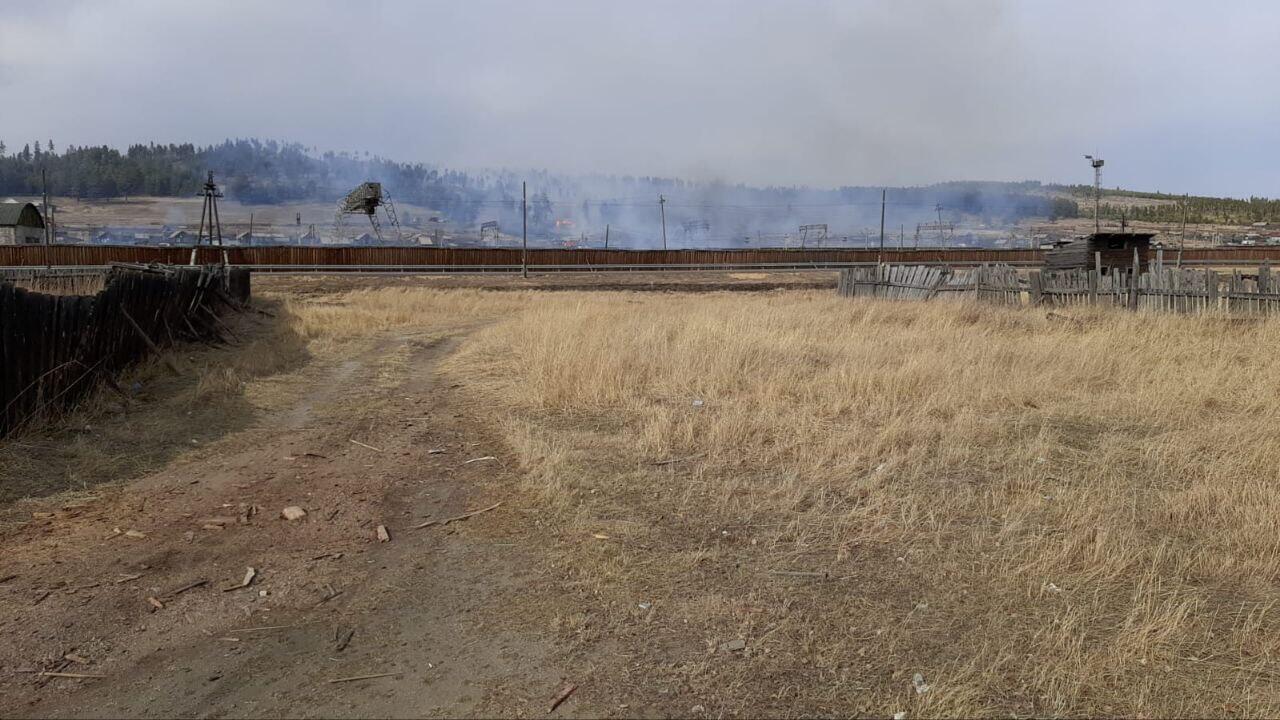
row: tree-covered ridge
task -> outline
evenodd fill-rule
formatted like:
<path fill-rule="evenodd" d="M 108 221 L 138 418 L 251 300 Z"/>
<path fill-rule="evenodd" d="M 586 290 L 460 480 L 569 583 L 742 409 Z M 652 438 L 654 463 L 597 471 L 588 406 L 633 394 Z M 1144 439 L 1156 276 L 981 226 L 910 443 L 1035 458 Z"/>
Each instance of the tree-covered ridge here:
<path fill-rule="evenodd" d="M 371 178 L 380 180 L 403 195 L 401 199 L 435 208 L 467 220 L 482 189 L 464 173 L 346 153 L 311 153 L 300 144 L 243 139 L 203 147 L 192 144 L 134 144 L 123 152 L 107 146 L 83 147 L 69 146 L 62 152 L 56 152 L 52 141 L 24 145 L 19 151 L 0 143 L 0 194 L 35 195 L 41 192 L 41 170 L 46 171 L 51 192 L 80 198 L 101 199 L 136 196 L 191 196 L 198 193 L 209 170 L 229 197 L 248 203 L 276 203 L 313 200 L 333 201 L 359 183 Z"/>
<path fill-rule="evenodd" d="M 1184 197 L 1186 206 L 1186 222 L 1193 224 L 1213 223 L 1228 224 L 1250 224 L 1260 222 L 1280 222 L 1280 200 L 1258 197 L 1243 199 L 1202 196 L 1187 196 L 1155 192 L 1145 192 L 1103 188 L 1101 192 L 1101 214 L 1104 219 L 1119 221 L 1122 216 L 1130 220 L 1169 223 L 1182 222 Z M 1077 199 L 1085 214 L 1091 216 L 1094 191 L 1091 185 L 1073 185 L 1062 187 Z M 1119 197 L 1161 201 L 1153 204 L 1126 206 L 1107 202 Z"/>

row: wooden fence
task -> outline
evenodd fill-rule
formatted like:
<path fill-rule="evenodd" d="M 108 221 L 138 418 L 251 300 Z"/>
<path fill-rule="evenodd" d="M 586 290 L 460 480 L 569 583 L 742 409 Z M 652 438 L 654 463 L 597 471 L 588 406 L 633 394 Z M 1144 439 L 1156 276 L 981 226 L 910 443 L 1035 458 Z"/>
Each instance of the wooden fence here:
<path fill-rule="evenodd" d="M 20 280 L 24 287 L 0 279 L 0 437 L 34 418 L 69 408 L 101 381 L 114 385 L 114 374 L 167 344 L 219 335 L 218 310 L 247 301 L 250 292 L 248 271 L 210 267 L 165 268 L 115 267 L 105 271 L 102 289 L 93 295 L 66 294 L 66 278 L 47 277 L 51 292 L 41 292 L 39 276 Z"/>
<path fill-rule="evenodd" d="M 1110 305 L 1135 310 L 1175 312 L 1225 311 L 1257 314 L 1280 312 L 1280 282 L 1265 264 L 1252 273 L 1238 270 L 1228 273 L 1210 269 L 1182 268 L 1153 264 L 1147 271 L 1137 274 L 1117 268 L 1104 273 L 1101 269 L 1021 272 L 1015 268 L 1002 266 L 967 268 L 883 266 L 855 268 L 841 271 L 837 293 L 846 296 L 926 300 L 938 297 L 966 297 L 1000 304 L 1042 306 Z"/>
<path fill-rule="evenodd" d="M 1004 266 L 964 268 L 954 268 L 935 266 L 904 266 L 880 265 L 842 270 L 838 282 L 838 294 L 846 296 L 922 300 L 928 300 L 938 297 L 960 297 L 971 296 L 984 301 L 1011 304 L 1020 304 L 1024 286 L 1015 268 Z"/>

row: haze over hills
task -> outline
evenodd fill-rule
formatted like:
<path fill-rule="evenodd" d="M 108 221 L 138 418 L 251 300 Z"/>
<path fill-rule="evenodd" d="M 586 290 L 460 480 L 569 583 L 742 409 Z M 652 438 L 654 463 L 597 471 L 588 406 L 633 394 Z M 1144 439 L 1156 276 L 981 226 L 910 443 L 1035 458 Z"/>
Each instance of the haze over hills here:
<path fill-rule="evenodd" d="M 882 187 L 760 187 L 621 175 L 569 175 L 544 171 L 487 170 L 470 172 L 421 163 L 405 163 L 364 153 L 322 152 L 294 143 L 239 138 L 211 146 L 135 144 L 122 151 L 105 146 L 56 148 L 52 140 L 16 148 L 0 144 L 0 194 L 31 196 L 41 192 L 41 171 L 46 170 L 51 194 L 105 200 L 140 196 L 189 197 L 196 193 L 210 169 L 230 199 L 252 204 L 334 201 L 361 181 L 380 181 L 395 200 L 432 209 L 443 221 L 463 226 L 494 219 L 507 228 L 519 226 L 521 182 L 528 182 L 530 235 L 541 238 L 563 228 L 602 229 L 608 225 L 620 232 L 653 237 L 661 212 L 666 211 L 669 234 L 684 240 L 732 239 L 792 232 L 804 224 L 829 224 L 834 232 L 856 232 L 878 225 Z M 888 188 L 886 201 L 893 229 L 938 222 L 1006 226 L 1033 219 L 1055 220 L 1091 214 L 1092 187 L 1042 184 L 1038 182 L 963 182 Z M 1246 223 L 1280 221 L 1280 202 L 1261 198 L 1240 199 L 1199 197 L 1188 200 L 1188 223 Z M 1108 188 L 1104 195 L 1103 218 L 1171 222 L 1181 219 L 1181 197 Z"/>

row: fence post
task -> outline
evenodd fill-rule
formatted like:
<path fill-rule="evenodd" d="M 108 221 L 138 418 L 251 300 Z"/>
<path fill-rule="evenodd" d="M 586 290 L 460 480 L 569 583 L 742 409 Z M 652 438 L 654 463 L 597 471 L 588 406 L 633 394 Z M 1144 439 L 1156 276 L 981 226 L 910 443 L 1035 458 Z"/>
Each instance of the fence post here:
<path fill-rule="evenodd" d="M 1206 310 L 1217 310 L 1218 306 L 1218 280 L 1216 272 L 1210 269 L 1205 269 L 1205 275 L 1206 297 Z"/>
<path fill-rule="evenodd" d="M 1041 305 L 1043 298 L 1042 273 L 1038 270 L 1034 270 L 1029 275 L 1029 281 L 1030 299 L 1032 307 Z"/>

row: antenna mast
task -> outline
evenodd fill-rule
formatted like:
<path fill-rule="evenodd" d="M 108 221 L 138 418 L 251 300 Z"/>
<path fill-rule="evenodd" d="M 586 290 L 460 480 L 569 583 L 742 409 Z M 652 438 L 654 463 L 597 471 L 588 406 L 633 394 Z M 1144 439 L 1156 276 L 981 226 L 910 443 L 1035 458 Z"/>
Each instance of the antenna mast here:
<path fill-rule="evenodd" d="M 1104 160 L 1090 155 L 1084 155 L 1085 159 L 1089 160 L 1094 170 L 1095 178 L 1094 182 L 1095 216 L 1095 233 L 1100 232 L 1100 187 L 1101 169 L 1104 164 Z"/>

